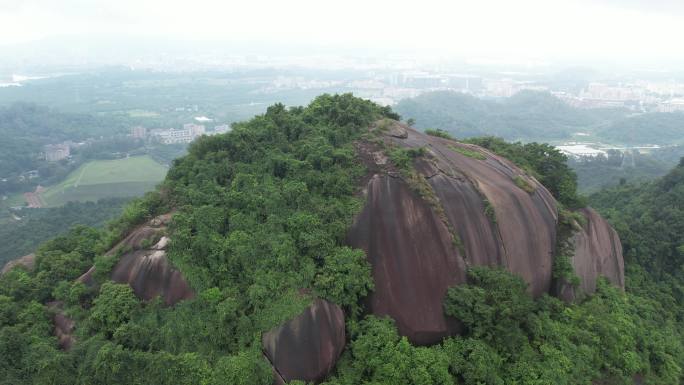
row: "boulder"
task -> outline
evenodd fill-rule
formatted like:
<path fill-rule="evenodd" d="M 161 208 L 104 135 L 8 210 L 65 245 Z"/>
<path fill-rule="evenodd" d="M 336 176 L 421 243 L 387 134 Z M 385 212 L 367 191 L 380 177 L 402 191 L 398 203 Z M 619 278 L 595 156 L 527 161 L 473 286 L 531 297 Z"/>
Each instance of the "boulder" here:
<path fill-rule="evenodd" d="M 580 284 L 579 289 L 581 293 L 588 294 L 594 293 L 596 288 L 596 280 L 601 276 L 605 277 L 614 285 L 624 289 L 624 263 L 622 253 L 622 246 L 617 233 L 596 211 L 590 208 L 579 210 L 586 220 L 581 229 L 574 234 L 572 241 L 575 247 L 575 251 L 572 262 L 575 272 L 580 277 Z"/>
<path fill-rule="evenodd" d="M 273 367 L 275 384 L 284 383 L 294 380 L 299 380 L 307 382 L 320 382 L 331 372 L 345 345 L 345 322 L 343 312 L 339 306 L 322 299 L 316 299 L 303 312 L 291 320 L 262 335 L 262 344 L 265 356 Z"/>
<path fill-rule="evenodd" d="M 129 252 L 123 255 L 112 271 L 111 280 L 120 283 L 128 283 L 139 298 L 146 300 L 150 300 L 158 296 L 162 297 L 165 304 L 172 305 L 182 300 L 194 297 L 194 293 L 180 272 L 171 266 L 164 250 L 152 250 L 146 249 Z"/>
<path fill-rule="evenodd" d="M 105 255 L 112 257 L 123 252 L 111 273 L 111 279 L 116 282 L 129 284 L 138 297 L 145 300 L 150 300 L 160 295 L 166 305 L 173 305 L 182 300 L 192 298 L 195 294 L 181 273 L 172 266 L 166 255 L 166 250 L 171 240 L 165 235 L 166 225 L 170 222 L 171 214 L 166 214 L 154 218 L 148 222 L 136 228 Z M 94 285 L 93 274 L 95 270 L 94 266 L 76 280 L 90 286 Z"/>
<path fill-rule="evenodd" d="M 412 342 L 419 344 L 431 344 L 458 330 L 458 324 L 444 316 L 442 302 L 448 287 L 465 282 L 465 264 L 446 225 L 431 208 L 428 203 L 423 200 L 401 179 L 385 175 L 376 175 L 368 183 L 367 204 L 353 225 L 348 237 L 348 243 L 354 247 L 364 249 L 373 269 L 375 288 L 367 300 L 367 309 L 375 315 L 393 317 L 401 334 L 409 337 Z"/>
<path fill-rule="evenodd" d="M 69 350 L 75 342 L 73 332 L 75 325 L 74 321 L 65 314 L 62 308 L 63 307 L 63 303 L 59 301 L 54 301 L 46 304 L 48 308 L 53 314 L 52 318 L 54 326 L 53 333 L 57 337 L 60 348 L 64 350 Z"/>
<path fill-rule="evenodd" d="M 432 344 L 458 331 L 458 323 L 444 316 L 442 302 L 448 288 L 465 282 L 467 266 L 483 266 L 502 267 L 521 277 L 527 282 L 530 294 L 535 297 L 552 292 L 552 271 L 557 239 L 558 211 L 557 203 L 549 191 L 535 179 L 509 161 L 480 147 L 422 133 L 405 126 L 399 126 L 407 135 L 395 135 L 394 126 L 384 123 L 380 131 L 383 146 L 366 141 L 357 144 L 357 153 L 369 171 L 362 187 L 366 203 L 347 234 L 347 244 L 364 250 L 371 265 L 376 290 L 367 298 L 367 311 L 380 316 L 389 316 L 395 320 L 400 333 L 416 344 Z M 588 292 L 592 292 L 598 275 L 606 275 L 617 285 L 623 285 L 622 256 L 617 236 L 610 226 L 592 210 L 586 209 L 581 211 L 588 219 L 588 224 L 576 239 L 577 255 L 574 262 Z M 384 147 L 423 148 L 422 154 L 413 161 L 414 175 L 398 169 L 377 154 Z"/>
<path fill-rule="evenodd" d="M 0 271 L 0 276 L 5 274 L 17 266 L 22 266 L 30 271 L 34 269 L 35 265 L 35 254 L 29 254 L 13 260 L 7 262 Z"/>

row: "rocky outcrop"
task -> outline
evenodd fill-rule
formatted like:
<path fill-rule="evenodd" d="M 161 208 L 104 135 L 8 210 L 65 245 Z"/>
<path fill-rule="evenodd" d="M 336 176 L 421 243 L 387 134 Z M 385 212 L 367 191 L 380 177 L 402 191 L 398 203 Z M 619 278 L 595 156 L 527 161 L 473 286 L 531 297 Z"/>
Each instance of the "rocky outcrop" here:
<path fill-rule="evenodd" d="M 124 254 L 112 271 L 111 280 L 120 283 L 128 283 L 139 298 L 149 300 L 161 295 L 166 305 L 172 305 L 182 300 L 194 297 L 194 293 L 180 272 L 172 267 L 167 259 L 165 250 L 157 249 L 159 242 L 155 247 L 148 249 L 135 250 Z M 165 237 L 159 241 L 164 241 Z"/>
<path fill-rule="evenodd" d="M 552 291 L 552 272 L 557 234 L 558 212 L 556 201 L 544 186 L 509 161 L 482 148 L 439 137 L 429 136 L 395 122 L 392 126 L 381 122 L 372 128 L 380 145 L 365 141 L 357 144 L 357 151 L 369 170 L 365 183 L 366 204 L 348 233 L 347 242 L 350 246 L 364 249 L 372 268 L 375 290 L 367 300 L 367 310 L 374 314 L 393 317 L 400 332 L 416 344 L 432 344 L 457 331 L 458 323 L 443 316 L 442 302 L 447 288 L 464 282 L 467 266 L 501 266 L 520 276 L 528 283 L 530 293 L 535 297 Z M 586 283 L 586 292 L 593 291 L 597 276 L 607 274 L 615 284 L 622 285 L 622 257 L 617 235 L 603 219 L 591 210 L 583 210 L 589 223 L 577 240 L 576 268 Z M 384 147 L 423 149 L 413 163 L 412 170 L 397 170 L 381 155 Z"/>
<path fill-rule="evenodd" d="M 316 299 L 302 313 L 293 319 L 269 331 L 262 336 L 262 344 L 265 356 L 272 365 L 274 373 L 274 383 L 283 384 L 293 380 L 299 380 L 307 382 L 318 382 L 324 379 L 331 371 L 344 348 L 345 342 L 345 326 L 344 315 L 340 307 L 322 299 Z"/>
<path fill-rule="evenodd" d="M 596 288 L 596 280 L 601 276 L 605 277 L 613 284 L 624 289 L 624 265 L 621 242 L 615 230 L 595 211 L 590 208 L 580 210 L 586 221 L 574 235 L 572 241 L 575 251 L 572 261 L 573 268 L 580 279 L 579 289 L 581 293 L 593 293 Z"/>
<path fill-rule="evenodd" d="M 171 218 L 171 214 L 165 214 L 157 217 L 134 230 L 105 255 L 112 257 L 121 254 L 117 263 L 112 270 L 111 279 L 116 282 L 129 284 L 138 297 L 145 300 L 150 300 L 158 296 L 162 297 L 165 304 L 172 305 L 182 300 L 192 298 L 195 294 L 181 273 L 171 265 L 166 255 L 166 250 L 171 240 L 164 235 L 166 227 Z M 77 279 L 89 286 L 94 284 L 93 277 L 96 268 L 93 267 Z"/>
<path fill-rule="evenodd" d="M 5 274 L 17 266 L 22 266 L 30 271 L 34 269 L 35 265 L 35 254 L 29 254 L 7 262 L 0 271 L 0 276 Z"/>
<path fill-rule="evenodd" d="M 364 249 L 373 268 L 375 288 L 367 301 L 367 309 L 374 314 L 393 317 L 401 334 L 406 335 L 413 343 L 428 344 L 437 342 L 445 335 L 458 331 L 458 323 L 444 318 L 442 301 L 448 287 L 465 282 L 465 262 L 454 242 L 448 228 L 429 205 L 412 191 L 401 178 L 384 175 L 375 175 L 368 184 L 367 203 L 349 234 L 349 242 L 352 246 Z"/>
<path fill-rule="evenodd" d="M 53 334 L 57 337 L 59 346 L 64 350 L 69 350 L 75 342 L 73 332 L 75 325 L 74 321 L 66 315 L 63 310 L 63 303 L 59 301 L 48 302 L 47 305 L 48 308 L 53 314 L 52 318 L 54 326 Z"/>

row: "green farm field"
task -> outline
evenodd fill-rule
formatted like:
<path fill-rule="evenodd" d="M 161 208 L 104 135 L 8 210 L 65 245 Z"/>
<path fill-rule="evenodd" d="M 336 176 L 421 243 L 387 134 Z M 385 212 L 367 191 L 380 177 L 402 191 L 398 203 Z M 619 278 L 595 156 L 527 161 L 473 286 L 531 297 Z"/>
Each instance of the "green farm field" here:
<path fill-rule="evenodd" d="M 88 162 L 69 174 L 65 180 L 60 183 L 47 188 L 39 194 L 48 207 L 60 206 L 70 201 L 96 201 L 101 198 L 120 197 L 130 197 L 142 195 L 146 192 L 152 190 L 165 176 L 168 169 L 148 156 L 137 156 L 128 158 L 113 160 L 100 160 Z"/>

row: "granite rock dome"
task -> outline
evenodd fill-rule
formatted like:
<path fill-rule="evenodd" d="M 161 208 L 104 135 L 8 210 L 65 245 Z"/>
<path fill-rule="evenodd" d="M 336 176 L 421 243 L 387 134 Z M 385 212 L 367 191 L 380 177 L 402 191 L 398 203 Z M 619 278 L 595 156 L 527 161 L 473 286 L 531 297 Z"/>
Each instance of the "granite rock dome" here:
<path fill-rule="evenodd" d="M 365 206 L 347 235 L 349 246 L 364 249 L 374 272 L 375 290 L 367 300 L 367 310 L 375 315 L 393 317 L 400 332 L 415 344 L 433 344 L 458 331 L 458 322 L 443 315 L 442 301 L 448 287 L 466 282 L 466 269 L 470 266 L 502 267 L 520 276 L 528 283 L 530 294 L 536 297 L 553 291 L 552 271 L 557 242 L 559 205 L 544 186 L 508 160 L 480 147 L 422 133 L 394 121 L 376 124 L 374 141 L 358 142 L 357 150 L 370 172 L 364 182 Z M 605 276 L 616 285 L 624 287 L 623 259 L 619 239 L 613 229 L 593 210 L 585 209 L 580 211 L 587 219 L 587 223 L 572 239 L 576 251 L 571 263 L 580 279 L 579 292 L 592 293 L 598 276 Z M 419 149 L 420 156 L 415 157 L 410 171 L 398 170 L 387 158 L 388 149 Z"/>

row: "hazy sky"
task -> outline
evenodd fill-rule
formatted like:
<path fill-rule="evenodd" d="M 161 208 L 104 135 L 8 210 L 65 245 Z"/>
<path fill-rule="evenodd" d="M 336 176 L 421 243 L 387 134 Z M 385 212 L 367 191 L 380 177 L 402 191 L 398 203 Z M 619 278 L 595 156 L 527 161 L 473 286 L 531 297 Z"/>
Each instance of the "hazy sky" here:
<path fill-rule="evenodd" d="M 184 0 L 0 0 L 0 44 L 7 45 L 54 37 L 75 36 L 96 39 L 100 36 L 157 37 L 191 40 L 254 41 L 319 45 L 337 45 L 370 47 L 388 46 L 407 50 L 420 49 L 442 56 L 507 57 L 511 60 L 581 58 L 595 58 L 599 60 L 625 60 L 649 58 L 662 62 L 684 61 L 684 53 L 678 38 L 684 35 L 684 0 L 502 0 L 452 1 L 348 0 L 335 1 L 317 0 L 246 0 L 242 1 Z"/>

